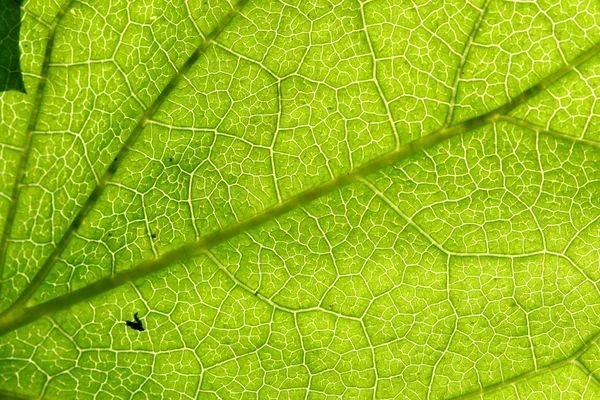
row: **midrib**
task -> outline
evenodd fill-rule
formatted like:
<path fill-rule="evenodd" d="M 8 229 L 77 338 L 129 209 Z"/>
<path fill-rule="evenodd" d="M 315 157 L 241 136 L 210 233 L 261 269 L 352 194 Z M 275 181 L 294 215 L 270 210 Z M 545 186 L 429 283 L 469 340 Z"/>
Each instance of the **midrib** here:
<path fill-rule="evenodd" d="M 42 281 L 52 265 L 48 261 L 43 265 L 47 268 L 38 274 L 16 302 L 0 316 L 0 335 L 43 317 L 89 299 L 137 279 L 200 254 L 214 246 L 323 196 L 411 155 L 449 139 L 496 121 L 518 106 L 537 94 L 595 55 L 600 51 L 600 43 L 598 43 L 572 61 L 504 105 L 487 113 L 447 128 L 443 128 L 418 140 L 412 142 L 362 165 L 347 173 L 314 188 L 305 191 L 261 212 L 254 216 L 205 237 L 196 242 L 184 245 L 157 258 L 145 261 L 127 270 L 97 281 L 85 287 L 32 307 L 24 307 L 25 303 Z M 79 213 L 69 228 L 69 236 L 77 228 L 96 200 L 121 161 L 119 158 L 109 167 L 110 175 L 105 175 L 106 181 L 100 189 L 96 188 L 86 203 L 87 207 Z M 69 240 L 66 234 L 61 241 L 63 250 Z M 210 35 L 205 42 L 207 47 L 212 39 Z M 55 250 L 53 260 L 61 253 Z M 187 60 L 188 69 L 194 63 Z M 199 58 L 201 52 L 200 47 L 196 52 Z M 126 152 L 128 147 L 124 146 L 121 152 Z M 169 93 L 175 85 L 171 83 Z M 220 26 L 222 31 L 226 23 Z"/>

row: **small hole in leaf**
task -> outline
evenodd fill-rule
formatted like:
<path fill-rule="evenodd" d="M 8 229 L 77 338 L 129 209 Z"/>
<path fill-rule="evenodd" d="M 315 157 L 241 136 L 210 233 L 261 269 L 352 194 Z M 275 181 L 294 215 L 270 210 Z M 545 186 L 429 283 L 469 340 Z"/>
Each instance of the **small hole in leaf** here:
<path fill-rule="evenodd" d="M 156 234 L 152 233 L 151 236 L 154 240 L 156 238 Z"/>

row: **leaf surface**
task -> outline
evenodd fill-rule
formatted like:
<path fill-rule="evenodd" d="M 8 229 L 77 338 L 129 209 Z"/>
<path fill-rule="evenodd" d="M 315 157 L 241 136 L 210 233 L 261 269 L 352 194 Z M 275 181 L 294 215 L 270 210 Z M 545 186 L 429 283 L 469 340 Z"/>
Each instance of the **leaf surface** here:
<path fill-rule="evenodd" d="M 0 92 L 0 187 L 0 395 L 18 398 L 351 398 L 466 399 L 595 398 L 600 396 L 600 287 L 600 149 L 598 91 L 600 80 L 600 7 L 596 1 L 529 2 L 496 0 L 412 2 L 400 0 L 348 1 L 134 1 L 28 0 L 21 7 L 20 61 L 26 92 Z M 145 331 L 137 332 L 124 324 L 138 312 Z"/>

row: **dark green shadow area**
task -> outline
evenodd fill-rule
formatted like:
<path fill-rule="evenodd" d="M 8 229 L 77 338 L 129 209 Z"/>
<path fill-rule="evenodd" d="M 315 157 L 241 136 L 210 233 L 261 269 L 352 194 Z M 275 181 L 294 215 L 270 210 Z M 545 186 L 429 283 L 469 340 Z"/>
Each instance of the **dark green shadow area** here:
<path fill-rule="evenodd" d="M 13 90 L 26 93 L 19 62 L 20 58 L 19 40 L 20 22 L 20 7 L 22 0 L 0 0 L 0 92 L 3 91 Z"/>

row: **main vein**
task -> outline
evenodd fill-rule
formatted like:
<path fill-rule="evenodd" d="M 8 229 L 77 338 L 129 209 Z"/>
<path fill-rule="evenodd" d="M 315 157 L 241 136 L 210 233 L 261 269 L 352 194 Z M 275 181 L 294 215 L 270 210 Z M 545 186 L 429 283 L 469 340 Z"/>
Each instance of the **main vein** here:
<path fill-rule="evenodd" d="M 132 281 L 169 266 L 200 254 L 218 244 L 336 190 L 343 186 L 356 181 L 399 160 L 456 136 L 498 120 L 516 107 L 542 91 L 574 69 L 600 52 L 600 42 L 574 59 L 570 64 L 566 65 L 504 105 L 487 113 L 450 127 L 444 128 L 377 158 L 356 168 L 350 172 L 314 188 L 305 191 L 277 205 L 241 222 L 232 225 L 192 243 L 184 245 L 157 258 L 143 262 L 134 267 L 97 281 L 85 287 L 32 307 L 21 307 L 42 279 L 50 266 L 48 260 L 44 265 L 45 270 L 39 272 L 25 294 L 0 317 L 0 335 L 43 317 L 99 295 Z M 81 211 L 75 221 L 71 224 L 70 233 L 80 224 L 82 219 L 93 204 L 96 198 L 92 195 L 86 203 L 87 208 Z M 104 177 L 102 187 L 94 191 L 97 197 L 119 164 L 115 162 L 111 167 L 112 172 Z M 66 242 L 64 238 L 61 242 L 63 249 Z M 54 259 L 60 252 L 55 251 Z M 200 55 L 200 48 L 195 52 Z M 127 152 L 125 147 L 122 152 Z"/>

